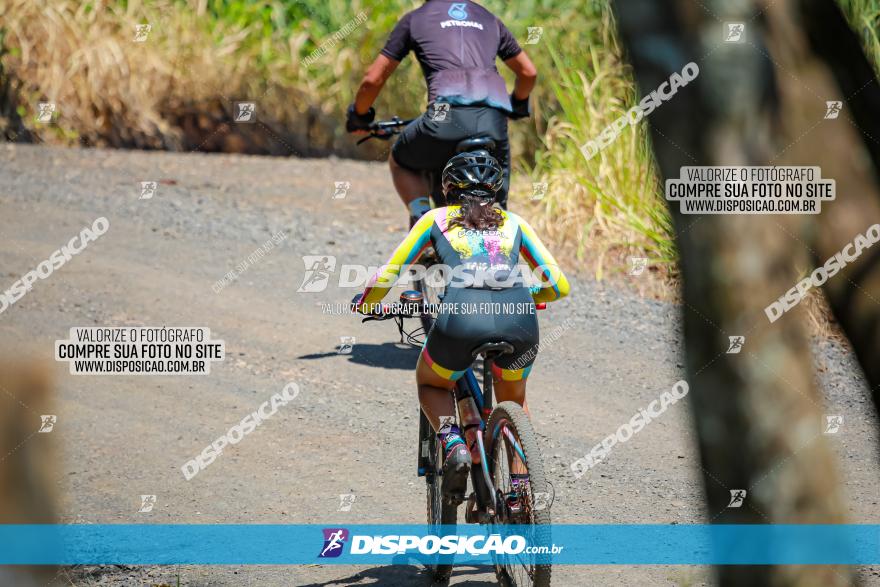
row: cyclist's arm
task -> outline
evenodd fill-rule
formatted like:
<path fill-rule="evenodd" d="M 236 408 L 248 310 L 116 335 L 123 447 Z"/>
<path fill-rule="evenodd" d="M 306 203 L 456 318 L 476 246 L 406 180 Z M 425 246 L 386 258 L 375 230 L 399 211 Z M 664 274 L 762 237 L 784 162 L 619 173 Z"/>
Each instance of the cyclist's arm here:
<path fill-rule="evenodd" d="M 424 250 L 430 245 L 430 234 L 434 221 L 434 209 L 421 217 L 412 228 L 407 236 L 396 249 L 386 264 L 380 268 L 367 285 L 357 309 L 362 310 L 366 306 L 380 302 L 385 296 L 397 280 L 401 272 L 416 261 Z"/>
<path fill-rule="evenodd" d="M 382 89 L 387 80 L 401 62 L 392 59 L 381 53 L 378 58 L 369 66 L 363 78 L 356 95 L 355 102 L 355 111 L 359 114 L 366 114 L 372 106 Z"/>
<path fill-rule="evenodd" d="M 537 75 L 537 70 L 535 66 L 528 56 L 525 51 L 521 51 L 515 56 L 504 61 L 505 65 L 515 73 L 516 77 L 514 88 L 514 95 L 517 99 L 524 100 L 528 98 L 536 83 Z"/>
<path fill-rule="evenodd" d="M 531 226 L 522 218 L 518 216 L 521 235 L 520 251 L 533 271 L 539 267 L 538 275 L 542 283 L 541 289 L 532 295 L 536 303 L 545 302 L 557 300 L 569 294 L 569 284 L 555 259 L 549 251 L 540 240 Z"/>
<path fill-rule="evenodd" d="M 389 77 L 412 48 L 412 37 L 410 33 L 410 24 L 413 13 L 408 13 L 401 18 L 392 31 L 380 54 L 367 70 L 356 95 L 354 104 L 356 113 L 363 115 L 369 111 Z"/>
<path fill-rule="evenodd" d="M 498 20 L 499 38 L 499 45 L 497 55 L 516 76 L 513 95 L 517 100 L 526 100 L 534 87 L 537 77 L 537 71 L 533 63 L 504 23 Z"/>

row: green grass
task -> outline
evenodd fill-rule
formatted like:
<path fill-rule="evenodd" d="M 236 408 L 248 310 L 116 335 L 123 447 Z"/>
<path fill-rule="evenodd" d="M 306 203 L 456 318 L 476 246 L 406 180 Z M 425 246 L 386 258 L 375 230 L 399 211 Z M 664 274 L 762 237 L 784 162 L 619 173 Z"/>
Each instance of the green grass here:
<path fill-rule="evenodd" d="M 863 45 L 876 70 L 880 75 L 880 37 L 877 32 L 880 28 L 880 0 L 839 0 L 838 2 L 853 28 L 858 32 Z"/>

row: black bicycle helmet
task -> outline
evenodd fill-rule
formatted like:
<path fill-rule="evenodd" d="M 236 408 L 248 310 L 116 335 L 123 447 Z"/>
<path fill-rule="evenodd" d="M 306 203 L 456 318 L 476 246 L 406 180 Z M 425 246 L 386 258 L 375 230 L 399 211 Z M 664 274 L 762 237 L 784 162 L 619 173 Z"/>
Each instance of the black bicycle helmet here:
<path fill-rule="evenodd" d="M 442 173 L 442 189 L 445 196 L 471 195 L 488 199 L 493 199 L 498 191 L 502 186 L 504 178 L 502 169 L 498 161 L 487 151 L 481 150 L 457 154 L 448 161 Z"/>

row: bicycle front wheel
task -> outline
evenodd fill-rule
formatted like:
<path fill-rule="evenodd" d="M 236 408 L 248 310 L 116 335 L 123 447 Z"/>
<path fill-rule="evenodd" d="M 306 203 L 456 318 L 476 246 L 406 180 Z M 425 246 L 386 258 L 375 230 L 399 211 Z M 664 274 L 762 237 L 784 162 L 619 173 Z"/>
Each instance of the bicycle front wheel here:
<path fill-rule="evenodd" d="M 536 544 L 549 546 L 551 532 L 550 505 L 552 500 L 551 488 L 544 471 L 543 461 L 534 430 L 527 415 L 521 406 L 511 401 L 501 402 L 493 411 L 485 429 L 485 444 L 496 492 L 498 512 L 494 523 L 512 525 L 533 525 Z M 549 587 L 551 574 L 550 554 L 529 554 L 509 560 L 504 564 L 496 564 L 495 569 L 499 584 L 506 587 L 522 586 Z M 514 488 L 513 476 L 518 476 L 520 480 Z"/>
<path fill-rule="evenodd" d="M 439 526 L 455 527 L 457 523 L 457 506 L 444 499 L 442 493 L 442 467 L 443 461 L 442 446 L 433 431 L 428 424 L 429 437 L 422 440 L 427 459 L 426 481 L 427 487 L 427 520 L 429 525 L 437 529 L 433 532 L 437 535 L 441 534 Z M 432 564 L 428 566 L 435 585 L 446 585 L 451 577 L 452 564 Z"/>

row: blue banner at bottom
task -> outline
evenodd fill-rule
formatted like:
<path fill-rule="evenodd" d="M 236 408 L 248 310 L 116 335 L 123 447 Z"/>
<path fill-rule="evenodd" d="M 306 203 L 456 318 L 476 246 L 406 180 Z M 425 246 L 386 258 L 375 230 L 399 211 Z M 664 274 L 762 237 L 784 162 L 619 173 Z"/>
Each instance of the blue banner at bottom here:
<path fill-rule="evenodd" d="M 811 565 L 829 564 L 880 565 L 880 525 L 594 525 L 433 527 L 421 525 L 180 525 L 0 525 L 0 565 L 97 564 L 153 565 L 193 564 L 198 565 L 248 564 L 263 565 L 335 564 L 366 565 L 451 563 L 477 565 L 502 563 L 588 565 L 744 565 L 748 564 Z"/>

